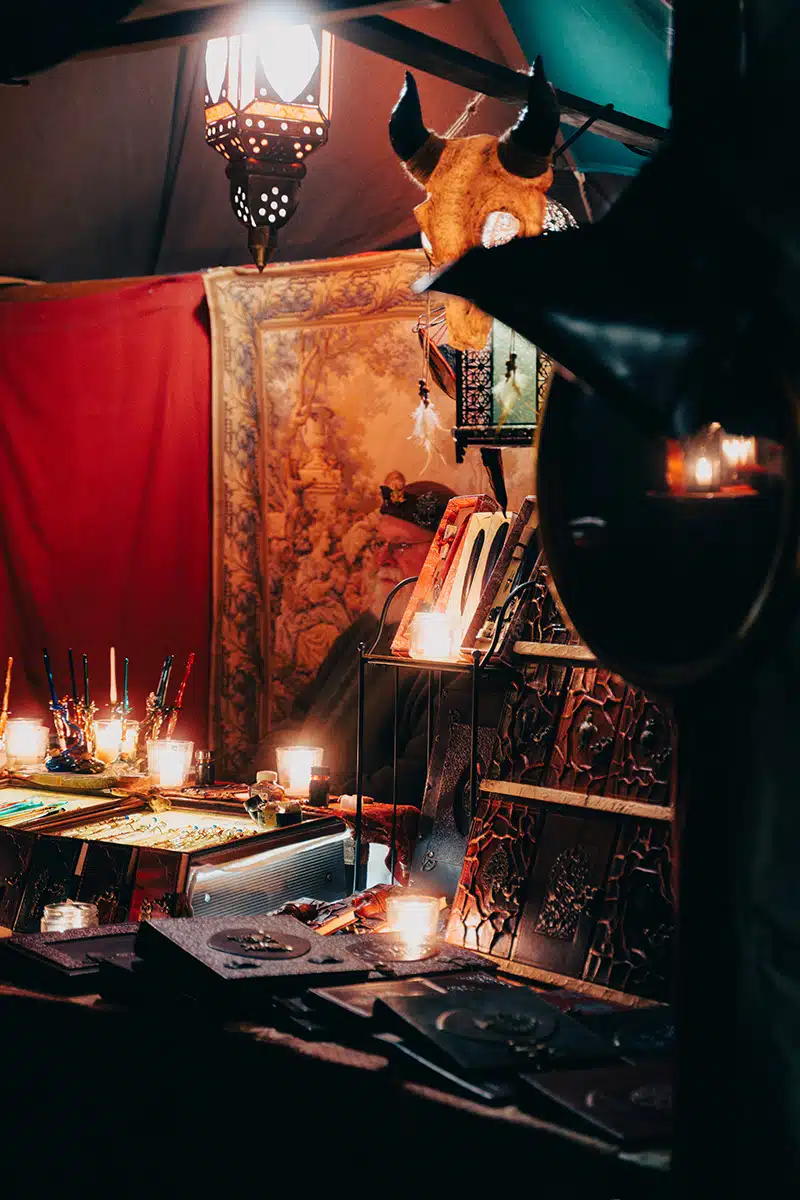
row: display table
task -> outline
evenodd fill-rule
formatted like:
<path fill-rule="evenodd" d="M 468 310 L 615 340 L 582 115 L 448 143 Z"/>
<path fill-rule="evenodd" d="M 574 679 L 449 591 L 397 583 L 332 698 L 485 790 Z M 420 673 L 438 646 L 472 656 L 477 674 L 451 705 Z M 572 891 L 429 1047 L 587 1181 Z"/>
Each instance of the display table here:
<path fill-rule="evenodd" d="M 539 1194 L 545 1184 L 561 1197 L 658 1200 L 668 1192 L 665 1155 L 624 1157 L 610 1144 L 531 1117 L 514 1107 L 493 1109 L 401 1077 L 386 1057 L 333 1042 L 305 1040 L 266 1025 L 213 1023 L 201 1010 L 189 1006 L 148 1012 L 111 1005 L 92 995 L 63 998 L 0 983 L 0 1026 L 4 1031 L 3 1074 L 6 1085 L 0 1177 L 7 1195 L 192 1197 L 224 1193 L 238 1198 L 282 1184 L 292 1196 L 385 1195 L 455 1196 L 455 1188 L 488 1186 L 505 1194 Z"/>

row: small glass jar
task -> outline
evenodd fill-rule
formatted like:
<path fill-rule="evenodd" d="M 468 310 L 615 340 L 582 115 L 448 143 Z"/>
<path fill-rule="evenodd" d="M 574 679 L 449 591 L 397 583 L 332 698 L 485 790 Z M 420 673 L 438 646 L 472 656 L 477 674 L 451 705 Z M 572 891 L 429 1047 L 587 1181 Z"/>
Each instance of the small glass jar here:
<path fill-rule="evenodd" d="M 213 750 L 198 750 L 196 756 L 196 786 L 202 787 L 211 786 L 215 783 L 215 755 Z"/>
<path fill-rule="evenodd" d="M 254 785 L 250 785 L 250 795 L 244 806 L 250 816 L 262 829 L 275 829 L 278 824 L 278 813 L 279 805 L 284 802 L 285 796 L 284 789 L 277 783 L 278 777 L 276 771 L 258 771 Z"/>
<path fill-rule="evenodd" d="M 327 807 L 329 800 L 330 778 L 330 768 L 323 765 L 312 767 L 310 778 L 308 803 L 312 807 Z"/>
<path fill-rule="evenodd" d="M 40 926 L 41 932 L 62 932 L 73 929 L 98 927 L 99 923 L 97 907 L 95 903 L 68 900 L 61 903 L 48 904 L 44 906 Z"/>

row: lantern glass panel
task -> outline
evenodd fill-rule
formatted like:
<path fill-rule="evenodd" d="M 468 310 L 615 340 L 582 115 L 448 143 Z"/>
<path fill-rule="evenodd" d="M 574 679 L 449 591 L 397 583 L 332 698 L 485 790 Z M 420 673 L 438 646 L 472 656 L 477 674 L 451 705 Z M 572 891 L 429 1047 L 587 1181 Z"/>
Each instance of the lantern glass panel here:
<path fill-rule="evenodd" d="M 228 61 L 228 38 L 223 37 L 210 40 L 207 44 L 205 61 L 206 65 L 206 88 L 210 104 L 216 104 L 220 97 L 225 80 Z"/>
<path fill-rule="evenodd" d="M 492 330 L 492 369 L 493 407 L 492 424 L 507 423 L 521 425 L 535 425 L 537 420 L 539 355 L 536 347 L 518 335 L 513 339 L 513 350 L 516 355 L 516 382 L 521 394 L 513 399 L 513 405 L 507 412 L 503 402 L 503 386 L 506 380 L 506 367 L 512 347 L 512 335 L 509 328 L 495 319 Z"/>

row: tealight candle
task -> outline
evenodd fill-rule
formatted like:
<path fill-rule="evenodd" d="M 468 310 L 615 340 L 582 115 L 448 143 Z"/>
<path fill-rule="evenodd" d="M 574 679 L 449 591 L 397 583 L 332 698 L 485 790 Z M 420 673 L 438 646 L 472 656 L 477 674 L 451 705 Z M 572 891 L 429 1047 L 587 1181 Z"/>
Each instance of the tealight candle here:
<path fill-rule="evenodd" d="M 414 617 L 409 628 L 409 656 L 415 659 L 434 661 L 450 660 L 454 657 L 453 648 L 453 631 L 448 617 L 445 613 L 431 612 L 419 612 Z"/>
<path fill-rule="evenodd" d="M 414 951 L 424 952 L 430 942 L 434 940 L 438 931 L 440 900 L 434 896 L 398 893 L 387 897 L 387 932 L 400 933 L 410 953 Z"/>
<path fill-rule="evenodd" d="M 104 719 L 95 722 L 95 729 L 96 747 L 95 754 L 96 758 L 105 763 L 109 764 L 117 760 L 120 752 L 122 737 L 122 719 Z"/>
<path fill-rule="evenodd" d="M 138 722 L 126 721 L 123 738 L 123 724 L 121 718 L 113 718 L 95 721 L 96 757 L 101 761 L 109 764 L 118 760 L 121 756 L 132 757 L 135 750 L 138 728 Z"/>
<path fill-rule="evenodd" d="M 172 740 L 149 740 L 147 744 L 148 766 L 149 773 L 161 788 L 178 788 L 183 786 L 191 764 L 193 752 L 193 742 Z"/>
<path fill-rule="evenodd" d="M 320 747 L 294 746 L 292 747 L 278 747 L 276 751 L 278 774 L 278 781 L 288 796 L 304 798 L 308 798 L 312 768 L 322 764 L 324 756 L 324 749 Z"/>
<path fill-rule="evenodd" d="M 47 727 L 39 720 L 12 719 L 7 722 L 5 735 L 6 749 L 10 767 L 29 766 L 41 763 L 46 757 L 49 735 Z"/>

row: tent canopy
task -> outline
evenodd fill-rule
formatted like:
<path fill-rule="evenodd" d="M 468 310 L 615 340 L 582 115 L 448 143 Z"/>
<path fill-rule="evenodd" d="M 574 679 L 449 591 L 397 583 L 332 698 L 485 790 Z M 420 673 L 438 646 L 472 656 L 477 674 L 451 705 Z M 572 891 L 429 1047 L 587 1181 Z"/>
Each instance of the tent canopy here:
<path fill-rule="evenodd" d="M 230 209 L 223 163 L 205 144 L 203 132 L 203 44 L 199 41 L 132 53 L 72 60 L 30 77 L 30 86 L 3 89 L 6 184 L 0 197 L 0 275 L 54 281 L 180 272 L 250 262 L 244 233 Z M 447 7 L 391 12 L 392 19 L 510 68 L 523 71 L 541 49 L 551 80 L 558 86 L 663 124 L 666 112 L 666 53 L 660 62 L 653 18 L 663 6 L 660 0 L 565 0 L 556 6 L 531 5 L 522 0 L 457 0 Z M 412 210 L 422 194 L 406 177 L 389 146 L 386 121 L 403 83 L 403 66 L 339 38 L 336 42 L 332 124 L 328 144 L 311 158 L 297 213 L 281 235 L 276 259 L 320 258 L 417 243 L 418 233 Z M 579 166 L 598 173 L 588 191 L 597 216 L 618 187 L 613 176 L 634 171 L 644 160 L 622 146 L 588 134 L 574 147 Z M 471 95 L 464 88 L 417 71 L 427 125 L 443 132 L 459 114 Z M 617 48 L 612 25 L 600 46 L 587 12 L 603 8 L 618 9 L 618 29 L 646 31 L 649 58 L 640 62 L 642 47 L 633 40 Z M 500 132 L 515 120 L 516 106 L 486 98 L 465 132 Z M 553 194 L 582 218 L 584 212 L 571 174 L 559 170 Z M 663 76 L 663 98 L 650 76 L 658 60 Z"/>

